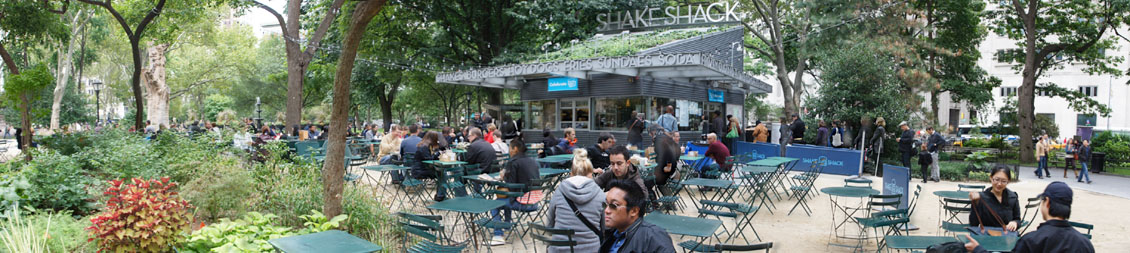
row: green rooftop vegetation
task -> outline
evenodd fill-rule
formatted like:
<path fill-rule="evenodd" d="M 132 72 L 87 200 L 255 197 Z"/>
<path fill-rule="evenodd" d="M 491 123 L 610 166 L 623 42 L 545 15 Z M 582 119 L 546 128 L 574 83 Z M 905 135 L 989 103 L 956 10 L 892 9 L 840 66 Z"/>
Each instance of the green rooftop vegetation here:
<path fill-rule="evenodd" d="M 668 43 L 697 36 L 710 34 L 732 28 L 727 26 L 697 29 L 664 30 L 648 32 L 596 36 L 591 39 L 573 44 L 557 51 L 541 54 L 530 54 L 522 61 L 523 63 L 544 62 L 602 57 L 613 57 L 634 55 L 642 51 Z"/>

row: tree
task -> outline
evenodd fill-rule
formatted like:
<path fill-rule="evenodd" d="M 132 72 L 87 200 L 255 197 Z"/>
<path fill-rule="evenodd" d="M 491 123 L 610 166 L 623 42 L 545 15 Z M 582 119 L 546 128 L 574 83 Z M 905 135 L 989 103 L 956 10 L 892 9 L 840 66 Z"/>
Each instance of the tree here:
<path fill-rule="evenodd" d="M 33 133 L 31 130 L 31 104 L 38 99 L 41 90 L 49 86 L 54 80 L 51 74 L 44 65 L 39 65 L 24 72 L 12 75 L 4 84 L 4 99 L 8 105 L 15 105 L 20 108 L 23 133 L 21 141 L 22 145 L 21 149 L 25 155 L 25 160 L 30 161 L 32 158 L 30 150 L 28 148 L 31 142 Z"/>
<path fill-rule="evenodd" d="M 285 45 L 287 62 L 287 81 L 286 126 L 298 126 L 301 122 L 304 101 L 303 92 L 304 92 L 303 83 L 305 73 L 313 57 L 314 51 L 319 48 L 322 39 L 331 25 L 345 0 L 334 0 L 332 4 L 324 10 L 326 14 L 310 37 L 305 39 L 307 41 L 306 48 L 302 49 L 299 43 L 304 38 L 301 38 L 301 0 L 289 0 L 287 6 L 287 16 L 286 21 L 277 11 L 258 1 L 252 2 L 275 16 L 282 30 Z"/>
<path fill-rule="evenodd" d="M 68 4 L 64 1 L 58 10 L 48 1 L 37 2 L 27 1 L 4 1 L 0 6 L 0 29 L 8 33 L 3 43 L 0 43 L 0 58 L 4 60 L 4 65 L 11 75 L 4 85 L 4 98 L 9 105 L 19 105 L 21 112 L 21 126 L 24 131 L 21 150 L 25 153 L 25 160 L 30 161 L 32 157 L 28 147 L 32 139 L 31 126 L 31 103 L 36 99 L 37 91 L 54 81 L 44 65 L 35 66 L 25 75 L 21 75 L 21 67 L 7 50 L 5 44 L 15 42 L 19 42 L 25 46 L 34 43 L 50 43 L 54 40 L 67 40 L 66 28 L 54 14 L 62 14 L 66 12 Z M 27 57 L 24 58 L 23 66 L 28 66 Z M 21 52 L 26 56 L 29 52 Z"/>
<path fill-rule="evenodd" d="M 1018 118 L 1021 162 L 1031 162 L 1035 160 L 1032 142 L 1034 117 L 1034 102 L 1036 90 L 1051 91 L 1053 96 L 1065 96 L 1069 99 L 1092 100 L 1075 92 L 1067 92 L 1053 83 L 1036 84 L 1046 70 L 1062 68 L 1063 63 L 1068 62 L 1085 64 L 1084 71 L 1090 74 L 1120 75 L 1121 71 L 1113 68 L 1112 64 L 1122 61 L 1122 57 L 1106 55 L 1106 50 L 1115 48 L 1115 39 L 1106 37 L 1108 30 L 1116 30 L 1130 10 L 1130 4 L 1120 0 L 1059 0 L 1037 1 L 1010 0 L 997 2 L 997 9 L 990 11 L 992 28 L 997 34 L 1017 41 L 1018 50 L 1010 50 L 996 55 L 1000 61 L 1018 64 L 1014 67 L 1024 78 L 1018 90 Z M 1106 117 L 1111 109 L 1094 101 L 1071 104 L 1077 111 L 1096 112 Z M 1081 108 L 1076 105 L 1087 106 Z"/>
<path fill-rule="evenodd" d="M 771 62 L 777 79 L 781 86 L 781 93 L 784 99 L 783 115 L 790 115 L 799 111 L 801 96 L 804 92 L 805 88 L 803 77 L 810 67 L 809 62 L 811 54 L 806 48 L 808 42 L 809 34 L 815 30 L 815 25 L 812 21 L 810 14 L 804 5 L 799 2 L 772 0 L 746 0 L 742 5 L 751 15 L 742 22 L 748 33 L 752 34 L 753 39 L 745 42 L 745 47 L 753 50 L 759 58 Z"/>
<path fill-rule="evenodd" d="M 342 43 L 342 51 L 334 81 L 333 92 L 333 105 L 331 111 L 331 122 L 327 145 L 327 153 L 323 168 L 324 202 L 323 213 L 330 217 L 340 214 L 342 210 L 341 204 L 344 179 L 344 158 L 346 145 L 345 141 L 348 130 L 348 114 L 351 106 L 350 99 L 350 82 L 360 42 L 365 33 L 366 28 L 373 19 L 381 10 L 385 4 L 385 0 L 368 0 L 357 3 L 352 12 L 352 16 L 349 20 L 349 26 Z"/>
<path fill-rule="evenodd" d="M 73 56 L 78 49 L 80 40 L 67 40 L 56 45 L 57 50 L 56 57 L 57 61 L 56 68 L 56 83 L 53 94 L 53 102 L 51 106 L 51 113 L 50 117 L 49 128 L 53 130 L 58 130 L 60 121 L 60 114 L 63 98 L 68 84 L 71 80 L 70 76 L 73 72 Z M 93 16 L 92 12 L 84 10 L 79 11 L 71 11 L 70 14 L 62 15 L 59 17 L 71 24 L 69 38 L 78 38 L 84 31 L 88 21 Z"/>
<path fill-rule="evenodd" d="M 360 49 L 359 54 L 376 61 L 363 61 L 355 71 L 354 81 L 357 91 L 376 101 L 380 108 L 384 128 L 388 131 L 393 117 L 393 107 L 399 94 L 407 85 L 425 82 L 434 82 L 434 73 L 425 72 L 420 63 L 432 63 L 427 58 L 426 51 L 430 45 L 432 30 L 420 15 L 409 10 L 398 4 L 386 6 L 376 18 L 375 22 L 367 27 L 366 34 L 370 34 L 363 44 L 373 45 Z"/>
<path fill-rule="evenodd" d="M 141 80 L 142 64 L 141 53 L 139 44 L 143 34 L 153 19 L 160 15 L 165 6 L 166 0 L 157 0 L 157 3 L 150 8 L 146 8 L 132 5 L 130 7 L 139 9 L 139 14 L 144 14 L 138 20 L 138 16 L 131 15 L 129 19 L 122 15 L 114 6 L 111 0 L 98 1 L 88 0 L 78 0 L 78 1 L 101 7 L 108 11 L 122 28 L 130 42 L 133 59 L 133 73 L 130 81 L 135 103 L 134 125 L 137 129 L 141 129 L 145 127 L 142 118 L 145 114 L 141 87 L 140 84 Z M 131 20 L 137 20 L 135 27 L 130 26 Z"/>
<path fill-rule="evenodd" d="M 939 50 L 924 51 L 929 67 L 929 73 L 938 80 L 940 85 L 929 87 L 931 104 L 928 120 L 934 123 L 938 118 L 939 94 L 948 92 L 952 101 L 966 101 L 974 109 L 980 108 L 993 101 L 991 91 L 1000 84 L 1000 80 L 990 76 L 976 64 L 981 55 L 978 48 L 988 31 L 981 24 L 981 18 L 985 5 L 981 0 L 949 0 L 945 1 L 929 0 L 915 2 L 916 7 L 925 20 L 925 28 L 920 34 L 924 33 L 927 41 Z"/>

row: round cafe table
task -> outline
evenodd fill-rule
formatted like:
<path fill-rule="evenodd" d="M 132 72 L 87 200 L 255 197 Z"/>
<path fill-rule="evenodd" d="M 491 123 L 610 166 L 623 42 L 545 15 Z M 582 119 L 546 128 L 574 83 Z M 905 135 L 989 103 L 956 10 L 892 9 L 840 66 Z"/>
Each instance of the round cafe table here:
<path fill-rule="evenodd" d="M 833 231 L 837 238 L 852 239 L 859 239 L 866 236 L 866 234 L 859 235 L 859 237 L 852 237 L 848 236 L 846 231 L 842 236 L 839 232 L 839 229 L 849 222 L 853 223 L 857 223 L 854 214 L 860 210 L 865 209 L 862 198 L 867 198 L 874 194 L 879 194 L 879 191 L 871 188 L 861 187 L 826 187 L 820 191 L 830 196 L 831 204 L 833 210 L 837 210 L 843 215 L 843 220 L 837 220 L 837 212 L 833 211 L 832 217 Z M 860 199 L 857 206 L 847 206 L 839 200 L 839 198 Z M 858 248 L 863 245 L 845 245 Z"/>
<path fill-rule="evenodd" d="M 970 199 L 969 194 L 969 192 L 961 191 L 934 191 L 933 194 L 939 197 L 944 198 L 964 200 L 968 200 Z"/>

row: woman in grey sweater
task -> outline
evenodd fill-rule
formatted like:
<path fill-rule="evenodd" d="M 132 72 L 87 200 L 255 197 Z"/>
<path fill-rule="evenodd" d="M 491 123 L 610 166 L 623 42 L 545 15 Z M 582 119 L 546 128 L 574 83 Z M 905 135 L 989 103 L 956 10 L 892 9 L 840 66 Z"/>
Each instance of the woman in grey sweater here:
<path fill-rule="evenodd" d="M 603 224 L 603 211 L 602 204 L 605 199 L 605 194 L 592 178 L 593 168 L 584 149 L 577 149 L 574 154 L 573 166 L 569 177 L 558 184 L 557 189 L 552 193 L 550 208 L 545 223 L 549 227 L 559 229 L 570 229 L 575 231 L 573 238 L 577 243 L 573 252 L 595 252 L 599 250 L 601 242 L 598 236 Z M 566 200 L 573 202 L 579 212 L 597 232 L 584 223 Z M 570 252 L 568 247 L 549 247 L 548 252 Z M 551 239 L 560 240 L 568 239 L 563 236 L 556 235 Z"/>

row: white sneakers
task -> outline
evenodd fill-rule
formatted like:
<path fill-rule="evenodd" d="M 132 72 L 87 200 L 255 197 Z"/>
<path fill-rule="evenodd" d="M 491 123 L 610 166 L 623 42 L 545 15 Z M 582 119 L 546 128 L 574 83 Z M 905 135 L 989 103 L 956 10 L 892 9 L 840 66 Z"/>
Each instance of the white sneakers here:
<path fill-rule="evenodd" d="M 490 246 L 498 246 L 506 244 L 504 237 L 500 236 L 493 236 L 491 240 L 486 243 Z"/>

